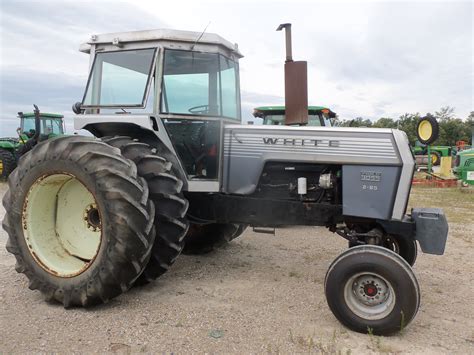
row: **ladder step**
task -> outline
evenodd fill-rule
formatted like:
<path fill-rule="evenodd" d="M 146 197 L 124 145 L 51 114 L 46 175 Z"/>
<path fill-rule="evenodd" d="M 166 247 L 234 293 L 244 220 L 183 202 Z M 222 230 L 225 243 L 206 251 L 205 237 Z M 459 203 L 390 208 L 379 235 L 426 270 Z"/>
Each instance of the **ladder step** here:
<path fill-rule="evenodd" d="M 253 232 L 258 233 L 270 234 L 275 235 L 275 228 L 265 227 L 253 227 Z"/>

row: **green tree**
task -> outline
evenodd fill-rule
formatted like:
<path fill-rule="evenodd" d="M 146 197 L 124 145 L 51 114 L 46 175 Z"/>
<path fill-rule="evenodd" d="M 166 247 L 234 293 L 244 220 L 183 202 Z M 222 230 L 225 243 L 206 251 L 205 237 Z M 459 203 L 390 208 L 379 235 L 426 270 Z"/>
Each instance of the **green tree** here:
<path fill-rule="evenodd" d="M 438 140 L 433 144 L 439 145 L 443 145 L 452 146 L 456 145 L 456 142 L 462 140 L 469 142 L 470 140 L 470 131 L 465 123 L 461 119 L 457 118 L 453 119 L 446 119 L 439 122 L 440 128 L 440 132 Z"/>
<path fill-rule="evenodd" d="M 342 121 L 340 126 L 347 127 L 371 127 L 372 125 L 372 121 L 369 119 L 363 119 L 362 117 L 358 117 L 352 120 L 344 120 Z"/>
<path fill-rule="evenodd" d="M 441 122 L 449 121 L 450 120 L 454 118 L 454 108 L 449 106 L 444 106 L 446 107 L 442 107 L 439 111 L 436 111 L 434 117 Z"/>
<path fill-rule="evenodd" d="M 383 117 L 379 119 L 373 124 L 373 127 L 380 128 L 397 128 L 397 121 L 395 121 L 391 118 L 387 118 Z"/>
<path fill-rule="evenodd" d="M 440 129 L 439 137 L 432 145 L 439 145 L 454 146 L 458 140 L 463 140 L 471 144 L 472 131 L 474 124 L 474 111 L 471 111 L 466 120 L 455 117 L 455 108 L 446 105 L 434 114 L 428 113 L 424 116 L 430 116 L 435 117 L 438 121 Z M 421 117 L 419 113 L 406 113 L 397 120 L 387 117 L 383 117 L 374 122 L 359 117 L 353 120 L 344 120 L 340 121 L 340 126 L 349 127 L 365 127 L 388 128 L 397 128 L 403 131 L 407 134 L 410 144 L 414 145 L 417 140 L 416 131 L 418 122 Z"/>
<path fill-rule="evenodd" d="M 417 141 L 416 132 L 417 124 L 420 118 L 420 117 L 419 113 L 414 114 L 406 113 L 404 115 L 400 116 L 399 120 L 397 121 L 398 125 L 398 128 L 406 133 L 410 143 L 410 145 L 415 145 L 416 139 Z"/>

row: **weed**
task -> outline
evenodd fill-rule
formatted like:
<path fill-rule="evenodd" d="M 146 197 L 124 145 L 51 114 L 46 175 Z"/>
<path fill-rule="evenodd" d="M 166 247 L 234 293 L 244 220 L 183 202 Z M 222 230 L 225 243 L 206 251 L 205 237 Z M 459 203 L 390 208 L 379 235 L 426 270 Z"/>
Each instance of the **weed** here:
<path fill-rule="evenodd" d="M 383 337 L 374 335 L 373 330 L 373 328 L 369 327 L 367 327 L 367 334 L 368 334 L 371 346 L 368 347 L 375 351 L 381 353 L 391 353 L 395 351 L 390 347 L 382 342 Z"/>
<path fill-rule="evenodd" d="M 403 311 L 401 311 L 400 329 L 400 334 L 402 334 L 403 333 L 406 326 L 406 321 L 405 316 Z"/>
<path fill-rule="evenodd" d="M 289 338 L 290 342 L 302 348 L 306 351 L 311 352 L 316 350 L 318 353 L 325 354 L 343 354 L 343 351 L 337 349 L 337 342 L 338 334 L 335 329 L 331 338 L 328 342 L 324 342 L 323 339 L 319 339 L 319 341 L 315 341 L 315 334 L 307 336 L 299 335 L 294 335 L 290 329 L 289 334 Z M 351 354 L 351 350 L 347 349 L 345 354 Z"/>
<path fill-rule="evenodd" d="M 290 277 L 300 278 L 301 276 L 302 275 L 295 271 L 290 271 L 288 275 Z"/>

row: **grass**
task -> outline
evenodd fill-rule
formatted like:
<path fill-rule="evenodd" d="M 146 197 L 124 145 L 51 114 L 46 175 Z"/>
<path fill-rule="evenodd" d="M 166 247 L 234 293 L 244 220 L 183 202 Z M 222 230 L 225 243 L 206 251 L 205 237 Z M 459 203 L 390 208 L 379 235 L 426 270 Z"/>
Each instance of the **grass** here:
<path fill-rule="evenodd" d="M 301 278 L 301 274 L 295 271 L 290 271 L 288 274 L 289 277 Z"/>
<path fill-rule="evenodd" d="M 461 192 L 458 188 L 433 188 L 417 186 L 412 188 L 412 189 L 409 201 L 409 210 L 413 207 L 434 207 L 443 208 L 448 218 L 448 222 L 459 223 L 473 222 L 474 218 L 474 194 L 469 194 Z"/>
<path fill-rule="evenodd" d="M 374 351 L 380 353 L 391 353 L 395 352 L 393 348 L 390 347 L 390 346 L 383 343 L 383 337 L 374 335 L 373 330 L 372 328 L 368 327 L 368 335 L 370 343 L 369 348 Z"/>
<path fill-rule="evenodd" d="M 462 192 L 457 188 L 431 188 L 419 186 L 412 188 L 407 212 L 410 212 L 412 207 L 435 207 L 444 209 L 449 225 L 449 235 L 448 239 L 452 237 L 460 239 L 470 244 L 474 243 L 474 238 L 471 237 L 474 235 L 474 194 Z"/>
<path fill-rule="evenodd" d="M 322 354 L 346 354 L 348 355 L 352 353 L 351 349 L 338 349 L 338 338 L 340 334 L 335 329 L 329 340 L 325 341 L 321 338 L 317 339 L 314 333 L 311 335 L 294 335 L 290 328 L 289 333 L 289 339 L 290 343 L 294 344 L 301 348 L 303 351 L 311 353 L 315 351 Z"/>

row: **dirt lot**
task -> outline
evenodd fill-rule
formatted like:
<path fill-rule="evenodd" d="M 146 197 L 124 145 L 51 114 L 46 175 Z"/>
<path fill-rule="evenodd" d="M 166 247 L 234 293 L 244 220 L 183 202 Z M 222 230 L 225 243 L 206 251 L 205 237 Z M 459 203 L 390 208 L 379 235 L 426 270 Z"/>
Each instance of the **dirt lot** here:
<path fill-rule="evenodd" d="M 327 307 L 322 286 L 327 266 L 347 246 L 343 240 L 322 228 L 308 227 L 277 229 L 276 236 L 253 233 L 250 229 L 240 238 L 217 252 L 201 257 L 182 256 L 169 273 L 152 285 L 131 291 L 105 305 L 86 310 L 80 309 L 65 310 L 61 306 L 45 303 L 38 292 L 29 291 L 25 277 L 14 270 L 14 259 L 5 249 L 6 234 L 2 229 L 0 237 L 0 353 L 51 352 L 118 352 L 122 353 L 153 352 L 203 352 L 238 353 L 287 352 L 360 353 L 381 352 L 404 353 L 455 353 L 464 354 L 474 352 L 474 200 L 474 194 L 463 194 L 454 189 L 435 189 L 417 188 L 412 193 L 410 204 L 427 207 L 440 206 L 447 211 L 450 229 L 446 254 L 441 257 L 420 254 L 415 268 L 422 291 L 421 308 L 414 322 L 399 335 L 387 338 L 353 333 L 340 325 Z M 6 186 L 1 183 L 0 190 L 3 196 Z"/>

